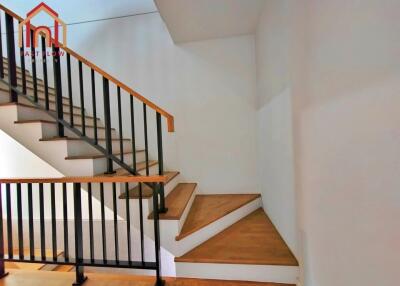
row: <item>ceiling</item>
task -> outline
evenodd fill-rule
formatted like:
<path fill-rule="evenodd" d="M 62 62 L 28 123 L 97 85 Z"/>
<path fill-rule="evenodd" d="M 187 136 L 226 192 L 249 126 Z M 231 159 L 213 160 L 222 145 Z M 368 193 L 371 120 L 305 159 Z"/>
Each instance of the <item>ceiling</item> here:
<path fill-rule="evenodd" d="M 259 17 L 266 0 L 154 0 L 162 17 L 166 24 L 172 37 L 176 43 L 204 40 L 216 38 L 234 36 L 255 33 Z"/>

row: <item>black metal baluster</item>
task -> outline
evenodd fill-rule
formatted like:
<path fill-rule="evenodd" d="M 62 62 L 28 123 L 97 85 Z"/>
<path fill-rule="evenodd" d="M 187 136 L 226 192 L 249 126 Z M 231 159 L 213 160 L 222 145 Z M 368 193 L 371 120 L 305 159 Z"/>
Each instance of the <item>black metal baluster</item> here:
<path fill-rule="evenodd" d="M 7 231 L 8 251 L 8 256 L 9 258 L 13 258 L 13 235 L 12 218 L 11 199 L 11 188 L 10 184 L 6 184 L 6 195 L 7 215 Z"/>
<path fill-rule="evenodd" d="M 24 40 L 23 33 L 21 33 L 21 40 L 20 53 L 21 69 L 22 79 L 22 83 L 23 93 L 25 94 L 27 93 L 26 78 L 26 69 L 25 62 L 24 45 Z M 1 41 L 0 43 L 1 45 Z"/>
<path fill-rule="evenodd" d="M 83 242 L 82 219 L 82 215 L 81 192 L 81 183 L 74 183 L 74 213 L 75 235 L 75 241 L 76 273 L 76 281 L 73 285 L 82 285 L 85 281 L 88 278 L 84 276 L 83 255 Z"/>
<path fill-rule="evenodd" d="M 79 68 L 79 77 L 80 95 L 81 112 L 81 116 L 82 132 L 83 136 L 86 136 L 85 114 L 84 93 L 83 78 L 82 62 L 80 61 L 78 62 Z"/>
<path fill-rule="evenodd" d="M 41 38 L 42 46 L 42 55 L 43 73 L 44 88 L 45 102 L 45 106 L 46 110 L 49 110 L 50 109 L 49 102 L 49 98 L 48 81 L 47 66 L 46 47 L 46 38 L 42 36 Z"/>
<path fill-rule="evenodd" d="M 109 88 L 109 81 L 104 76 L 103 79 L 103 86 L 104 108 L 105 130 L 106 149 L 107 153 L 107 170 L 106 174 L 110 174 L 114 173 L 113 166 L 113 162 L 111 158 L 112 154 L 112 146 L 111 125 L 111 116 L 110 109 Z"/>
<path fill-rule="evenodd" d="M 17 210 L 18 230 L 19 250 L 19 258 L 20 260 L 24 260 L 24 247 L 23 228 L 22 208 L 22 201 L 21 184 L 18 183 L 17 186 Z"/>
<path fill-rule="evenodd" d="M 95 144 L 98 144 L 98 140 L 97 125 L 97 112 L 96 101 L 95 82 L 95 74 L 93 69 L 91 69 L 91 75 L 92 93 L 92 99 L 93 113 L 93 117 L 95 120 L 93 121 L 94 135 Z"/>
<path fill-rule="evenodd" d="M 57 125 L 58 133 L 58 137 L 64 137 L 64 127 L 62 123 L 60 123 L 64 120 L 63 109 L 63 104 L 62 85 L 61 70 L 61 66 L 59 52 L 59 48 L 55 46 L 53 46 L 53 54 L 54 52 L 53 58 L 54 80 L 55 84 L 56 100 L 56 110 L 58 123 Z"/>
<path fill-rule="evenodd" d="M 53 183 L 51 183 L 51 214 L 52 234 L 52 247 L 53 261 L 57 261 L 57 239 L 56 220 L 56 215 L 55 196 L 55 184 Z"/>
<path fill-rule="evenodd" d="M 88 195 L 89 213 L 89 237 L 90 249 L 90 253 L 91 261 L 94 262 L 94 243 L 93 224 L 93 207 L 92 200 L 93 202 L 92 193 L 92 185 L 90 182 L 88 185 Z"/>
<path fill-rule="evenodd" d="M 39 185 L 39 199 L 40 219 L 40 226 L 41 246 L 41 256 L 43 261 L 47 260 L 46 259 L 46 234 L 45 228 L 44 213 L 44 200 L 43 185 L 41 182 Z"/>
<path fill-rule="evenodd" d="M 102 239 L 103 255 L 103 259 L 104 263 L 107 263 L 107 244 L 106 235 L 105 216 L 105 210 L 104 191 L 104 185 L 102 182 L 100 185 L 101 207 L 101 219 L 102 235 Z"/>
<path fill-rule="evenodd" d="M 38 100 L 38 93 L 37 80 L 37 76 L 36 57 L 36 52 L 34 44 L 36 44 L 32 41 L 34 41 L 34 32 L 35 31 L 31 30 L 31 51 L 32 69 L 33 88 L 34 92 L 34 101 L 37 102 Z"/>
<path fill-rule="evenodd" d="M 29 227 L 29 235 L 30 255 L 30 259 L 33 260 L 35 259 L 35 253 L 34 234 L 34 230 L 33 211 L 33 202 L 32 185 L 30 182 L 28 185 L 28 207 Z"/>
<path fill-rule="evenodd" d="M 113 193 L 113 202 L 114 228 L 114 235 L 115 255 L 115 259 L 118 265 L 119 261 L 119 243 L 118 238 L 119 240 L 118 231 L 118 225 L 117 202 L 116 183 L 112 183 Z"/>
<path fill-rule="evenodd" d="M 62 184 L 63 192 L 63 218 L 64 238 L 64 256 L 66 261 L 70 260 L 69 259 L 69 236 L 68 217 L 68 207 L 67 188 L 67 184 L 65 183 Z"/>
<path fill-rule="evenodd" d="M 123 163 L 124 161 L 123 139 L 122 120 L 121 100 L 121 91 L 119 85 L 117 88 L 117 93 L 118 109 L 118 113 L 119 131 L 120 151 L 120 158 Z"/>
<path fill-rule="evenodd" d="M 144 225 L 143 207 L 143 200 L 142 187 L 142 183 L 139 183 L 139 203 L 140 221 L 140 229 L 141 247 L 141 259 L 143 265 L 144 263 Z"/>
<path fill-rule="evenodd" d="M 5 256 L 4 239 L 3 219 L 3 204 L 1 199 L 0 202 L 0 278 L 2 278 L 8 274 L 8 273 L 5 272 L 5 268 L 4 257 Z M 0 198 L 2 198 L 2 186 L 0 182 Z M 0 36 L 1 34 L 1 29 L 0 31 Z M 1 17 L 0 19 L 1 21 Z M 1 45 L 1 41 L 0 43 Z"/>
<path fill-rule="evenodd" d="M 134 99 L 132 95 L 130 95 L 130 108 L 131 130 L 132 142 L 131 140 L 132 146 L 132 150 L 133 166 L 133 170 L 136 175 L 137 170 L 136 167 L 136 148 L 135 131 L 135 127 L 134 108 Z"/>
<path fill-rule="evenodd" d="M 158 196 L 156 195 L 157 191 L 157 184 L 154 185 L 156 185 L 156 189 L 154 190 L 153 197 L 153 204 L 154 224 L 154 238 L 155 250 L 156 270 L 156 285 L 163 285 L 163 282 L 161 278 L 161 267 L 160 246 L 160 235 L 159 222 L 158 201 Z"/>
<path fill-rule="evenodd" d="M 9 89 L 10 97 L 11 102 L 18 102 L 18 94 L 14 89 L 17 85 L 17 77 L 16 60 L 15 49 L 14 26 L 14 21 L 12 16 L 6 13 L 5 20 L 6 25 L 7 43 L 8 70 L 9 85 Z"/>
<path fill-rule="evenodd" d="M 131 255 L 131 238 L 130 219 L 130 207 L 129 203 L 130 197 L 129 189 L 129 185 L 127 182 L 125 185 L 125 190 L 126 198 L 125 196 L 126 210 L 126 214 L 127 232 L 127 238 L 128 256 L 128 262 L 130 263 L 132 262 Z"/>
<path fill-rule="evenodd" d="M 157 112 L 156 114 L 157 130 L 157 140 L 158 156 L 159 176 L 164 175 L 163 156 L 162 132 L 162 127 L 161 114 Z M 165 205 L 165 201 L 164 184 L 160 183 L 159 193 L 160 197 L 160 207 L 159 212 L 163 213 L 167 213 L 167 209 Z"/>
<path fill-rule="evenodd" d="M 0 36 L 0 78 L 4 78 L 4 65 L 3 54 L 3 50 L 2 37 Z M 1 13 L 0 15 L 0 34 L 1 36 L 2 34 L 2 28 Z"/>
<path fill-rule="evenodd" d="M 147 122 L 147 107 L 145 103 L 143 103 L 143 109 L 144 127 L 144 131 L 145 149 L 145 154 L 146 172 L 146 176 L 149 176 L 149 163 L 148 146 L 148 139 Z"/>
<path fill-rule="evenodd" d="M 73 128 L 74 127 L 74 123 L 73 108 L 73 104 L 72 87 L 71 68 L 71 62 L 70 55 L 71 54 L 67 53 L 67 71 L 68 89 L 69 104 L 70 116 L 70 124 Z"/>

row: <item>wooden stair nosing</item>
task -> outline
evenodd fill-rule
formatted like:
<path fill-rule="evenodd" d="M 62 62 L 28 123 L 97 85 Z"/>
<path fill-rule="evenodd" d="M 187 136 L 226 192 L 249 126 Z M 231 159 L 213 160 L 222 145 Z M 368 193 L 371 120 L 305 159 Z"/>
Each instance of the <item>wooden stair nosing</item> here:
<path fill-rule="evenodd" d="M 166 206 L 169 210 L 165 213 L 159 213 L 159 220 L 180 220 L 197 186 L 197 183 L 180 183 L 166 196 Z M 148 215 L 148 219 L 154 219 L 154 213 L 152 212 Z M 182 194 L 182 190 L 179 188 L 187 188 L 184 191 L 187 193 Z M 180 198 L 177 197 L 180 196 Z"/>
<path fill-rule="evenodd" d="M 55 136 L 57 137 L 47 138 L 42 138 L 38 140 L 42 142 L 60 141 L 78 141 L 82 140 L 81 138 L 69 137 L 59 137 Z M 118 138 L 112 138 L 112 141 L 118 141 L 119 143 L 120 139 Z M 101 141 L 106 141 L 106 139 L 104 138 L 99 138 L 96 140 Z M 131 139 L 125 138 L 122 140 L 126 142 L 128 141 L 131 141 Z"/>
<path fill-rule="evenodd" d="M 163 174 L 167 176 L 167 180 L 165 184 L 167 184 L 180 174 L 180 172 L 176 171 L 168 171 Z M 139 187 L 137 186 L 129 190 L 129 199 L 139 199 Z M 152 197 L 153 193 L 152 191 L 148 186 L 144 185 L 143 184 L 142 197 L 147 199 Z M 122 192 L 124 193 L 120 194 L 119 199 L 126 199 L 126 192 Z M 140 171 L 144 169 L 139 170 Z M 132 195 L 130 194 L 133 193 Z"/>
<path fill-rule="evenodd" d="M 180 234 L 176 236 L 175 241 L 179 241 L 198 231 L 199 230 L 204 228 L 218 220 L 226 216 L 235 211 L 261 197 L 261 194 L 244 194 L 246 195 L 253 196 L 248 199 L 237 205 L 233 208 L 227 211 L 225 211 L 207 222 L 207 223 L 199 225 L 186 232 L 182 232 L 185 228 L 186 221 L 182 229 Z M 215 196 L 220 196 L 218 195 L 198 195 L 195 197 L 206 196 L 210 197 Z M 234 196 L 238 194 L 232 194 Z M 190 214 L 189 212 L 188 216 L 189 218 Z M 229 194 L 226 195 L 229 196 Z"/>
<path fill-rule="evenodd" d="M 103 173 L 95 175 L 96 178 L 96 176 L 100 176 L 105 177 L 103 176 L 109 177 L 122 176 L 129 175 L 133 175 L 123 168 L 120 168 L 115 170 L 115 173 L 109 174 L 105 174 Z M 146 169 L 146 161 L 136 162 L 136 168 L 137 172 L 142 171 Z M 158 165 L 158 161 L 154 160 L 149 160 L 149 168 Z"/>
<path fill-rule="evenodd" d="M 99 159 L 106 158 L 107 156 L 103 154 L 94 154 L 92 155 L 85 155 L 71 156 L 65 157 L 65 160 L 76 160 L 93 159 Z M 136 150 L 135 154 L 136 153 L 141 153 L 145 151 L 146 150 Z M 133 152 L 129 151 L 130 152 L 125 152 L 123 153 L 124 155 L 133 154 Z M 115 153 L 114 156 L 119 156 L 122 154 L 120 153 Z"/>

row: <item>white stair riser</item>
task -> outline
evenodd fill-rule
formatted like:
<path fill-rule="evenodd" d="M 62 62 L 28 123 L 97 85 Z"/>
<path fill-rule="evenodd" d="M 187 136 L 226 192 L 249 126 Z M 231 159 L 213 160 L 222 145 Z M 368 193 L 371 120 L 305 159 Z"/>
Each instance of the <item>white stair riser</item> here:
<path fill-rule="evenodd" d="M 249 281 L 260 282 L 282 283 L 295 284 L 297 283 L 299 275 L 299 267 L 295 266 L 256 265 L 238 264 L 199 263 L 188 263 L 176 262 L 176 273 L 178 277 L 206 279 L 229 280 Z"/>

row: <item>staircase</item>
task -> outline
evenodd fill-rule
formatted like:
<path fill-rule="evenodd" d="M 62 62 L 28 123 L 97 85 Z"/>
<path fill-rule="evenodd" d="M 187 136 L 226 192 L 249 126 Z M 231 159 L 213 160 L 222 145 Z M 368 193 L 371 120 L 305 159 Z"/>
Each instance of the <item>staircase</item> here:
<path fill-rule="evenodd" d="M 68 177 L 85 176 L 91 177 L 106 176 L 110 178 L 133 175 L 164 175 L 167 179 L 157 192 L 152 183 L 117 183 L 114 187 L 119 199 L 116 203 L 112 192 L 98 193 L 85 188 L 93 198 L 103 202 L 107 209 L 116 211 L 118 217 L 142 232 L 151 239 L 157 239 L 152 229 L 154 222 L 153 196 L 155 192 L 161 201 L 159 210 L 161 246 L 176 258 L 170 262 L 175 268 L 178 277 L 269 282 L 296 284 L 298 275 L 298 262 L 262 208 L 262 200 L 260 194 L 198 194 L 196 182 L 183 182 L 179 170 L 164 169 L 162 142 L 162 116 L 166 119 L 168 132 L 174 132 L 174 117 L 70 49 L 63 47 L 66 56 L 42 57 L 41 62 L 34 57 L 17 59 L 10 49 L 17 49 L 12 26 L 13 21 L 19 21 L 23 19 L 0 4 L 0 10 L 4 11 L 7 37 L 6 49 L 0 50 L 0 128 L 38 156 Z M 131 216 L 136 217 L 144 216 L 143 220 L 131 220 Z M 84 73 L 89 74 L 90 81 L 84 81 Z M 44 37 L 41 50 L 46 50 Z M 43 64 L 39 75 L 38 64 Z M 150 118 L 148 112 L 156 116 Z M 32 63 L 28 68 L 29 59 Z"/>

